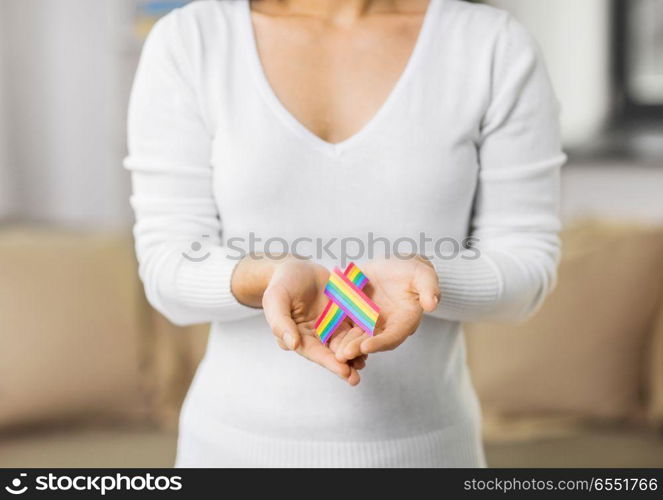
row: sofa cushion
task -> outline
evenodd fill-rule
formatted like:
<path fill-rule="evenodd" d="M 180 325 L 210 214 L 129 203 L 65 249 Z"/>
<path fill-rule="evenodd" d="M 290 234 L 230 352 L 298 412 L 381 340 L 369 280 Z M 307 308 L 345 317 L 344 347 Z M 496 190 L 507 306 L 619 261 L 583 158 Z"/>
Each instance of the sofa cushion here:
<path fill-rule="evenodd" d="M 151 308 L 151 346 L 147 381 L 150 394 L 151 412 L 155 421 L 161 429 L 170 431 L 177 428 L 181 405 L 188 390 L 198 365 L 202 359 L 206 348 L 210 325 L 204 324 L 183 327 L 174 325 L 158 312 Z"/>
<path fill-rule="evenodd" d="M 648 415 L 653 422 L 663 430 L 663 299 L 659 306 L 659 311 L 650 340 L 649 348 L 650 356 L 646 365 L 644 366 L 645 370 L 646 389 L 648 404 Z"/>
<path fill-rule="evenodd" d="M 663 232 L 655 230 L 587 224 L 566 231 L 563 237 L 564 256 L 559 271 L 558 285 L 540 311 L 531 319 L 521 325 L 467 325 L 468 357 L 474 381 L 485 413 L 504 416 L 555 415 L 609 419 L 636 418 L 642 413 L 642 370 L 649 334 L 660 299 L 663 263 Z"/>
<path fill-rule="evenodd" d="M 137 419 L 147 417 L 142 369 L 146 348 L 144 331 L 147 310 L 136 274 L 136 265 L 129 234 L 88 235 L 44 230 L 6 229 L 0 232 L 0 393 L 0 428 L 74 418 Z"/>

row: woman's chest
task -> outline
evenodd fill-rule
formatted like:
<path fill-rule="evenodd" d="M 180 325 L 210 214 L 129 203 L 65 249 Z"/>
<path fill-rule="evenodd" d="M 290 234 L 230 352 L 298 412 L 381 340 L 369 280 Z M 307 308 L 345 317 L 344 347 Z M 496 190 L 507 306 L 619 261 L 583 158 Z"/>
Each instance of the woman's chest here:
<path fill-rule="evenodd" d="M 383 107 L 403 76 L 415 50 L 424 15 L 426 1 L 415 0 L 413 13 L 394 15 L 370 15 L 355 21 L 351 27 L 342 27 L 304 16 L 277 16 L 253 15 L 257 61 L 269 87 L 288 112 L 307 129 L 322 140 L 332 143 L 344 141 L 362 129 Z"/>

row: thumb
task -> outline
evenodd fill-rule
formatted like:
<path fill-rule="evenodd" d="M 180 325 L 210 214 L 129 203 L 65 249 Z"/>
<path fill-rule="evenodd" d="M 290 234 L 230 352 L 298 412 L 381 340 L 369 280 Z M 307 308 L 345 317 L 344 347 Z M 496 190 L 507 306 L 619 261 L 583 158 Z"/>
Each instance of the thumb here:
<path fill-rule="evenodd" d="M 284 344 L 291 350 L 295 350 L 300 346 L 301 342 L 299 331 L 297 326 L 291 316 L 291 302 L 290 297 L 287 291 L 283 286 L 278 285 L 269 287 L 265 290 L 262 303 L 266 319 L 278 341 L 280 345 Z"/>
<path fill-rule="evenodd" d="M 439 280 L 436 272 L 432 265 L 427 263 L 420 263 L 416 269 L 413 284 L 415 291 L 418 295 L 420 305 L 424 311 L 431 312 L 435 310 L 439 303 L 440 295 Z"/>

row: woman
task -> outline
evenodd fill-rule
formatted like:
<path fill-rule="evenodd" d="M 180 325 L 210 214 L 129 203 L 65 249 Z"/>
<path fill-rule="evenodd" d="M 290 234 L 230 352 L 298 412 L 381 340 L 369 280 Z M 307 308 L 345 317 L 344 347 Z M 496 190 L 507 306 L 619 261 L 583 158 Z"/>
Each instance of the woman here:
<path fill-rule="evenodd" d="M 556 100 L 533 42 L 516 22 L 498 9 L 452 0 L 222 0 L 194 2 L 159 21 L 145 45 L 130 106 L 128 167 L 133 173 L 136 242 L 141 274 L 149 301 L 175 324 L 212 322 L 209 344 L 181 413 L 177 466 L 408 466 L 484 466 L 477 400 L 468 375 L 460 322 L 521 319 L 534 311 L 554 284 L 558 252 L 558 173 L 564 159 L 559 143 Z M 330 270 L 348 255 L 320 253 L 320 242 L 351 241 L 367 251 L 351 255 L 370 280 L 367 292 L 382 309 L 376 333 L 372 338 L 347 321 L 326 346 L 311 328 L 328 300 L 322 292 Z M 390 250 L 402 242 L 424 241 L 423 247 L 393 255 Z M 265 242 L 281 241 L 286 256 L 265 249 Z M 380 239 L 380 257 L 365 245 L 370 238 Z M 440 252 L 441 242 L 452 242 L 452 252 Z"/>

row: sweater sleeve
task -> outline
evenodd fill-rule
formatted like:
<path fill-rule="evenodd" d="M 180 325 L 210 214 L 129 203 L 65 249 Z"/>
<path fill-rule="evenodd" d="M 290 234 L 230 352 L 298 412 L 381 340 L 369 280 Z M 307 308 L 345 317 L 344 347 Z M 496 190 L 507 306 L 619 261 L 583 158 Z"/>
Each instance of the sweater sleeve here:
<path fill-rule="evenodd" d="M 437 258 L 432 260 L 440 280 L 441 298 L 439 308 L 431 314 L 437 317 L 461 321 L 521 321 L 536 311 L 555 284 L 560 245 L 558 237 L 560 222 L 558 217 L 560 168 L 566 158 L 561 150 L 558 120 L 558 104 L 535 43 L 520 25 L 509 17 L 496 41 L 493 59 L 491 96 L 482 121 L 478 145 L 479 171 L 471 229 L 473 246 L 450 259 Z"/>
<path fill-rule="evenodd" d="M 131 171 L 133 190 L 131 201 L 135 214 L 134 234 L 140 274 L 149 302 L 172 322 L 181 325 L 214 321 L 230 321 L 262 313 L 238 302 L 231 292 L 231 278 L 238 257 L 225 249 L 221 242 L 221 222 L 212 189 L 211 134 L 196 87 L 193 67 L 186 56 L 178 27 L 177 11 L 159 20 L 146 41 L 136 75 L 129 107 L 128 132 L 129 153 L 124 166 Z"/>

